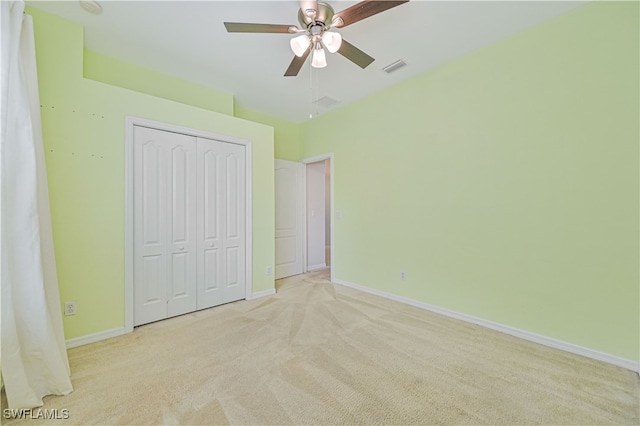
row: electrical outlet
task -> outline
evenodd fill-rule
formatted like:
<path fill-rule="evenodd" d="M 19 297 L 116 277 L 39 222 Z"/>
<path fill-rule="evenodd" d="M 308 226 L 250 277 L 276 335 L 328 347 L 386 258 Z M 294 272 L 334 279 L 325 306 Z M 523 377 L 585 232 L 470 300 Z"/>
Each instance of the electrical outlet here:
<path fill-rule="evenodd" d="M 77 314 L 76 309 L 76 302 L 66 302 L 65 305 L 65 310 L 64 312 L 66 316 L 73 315 Z"/>
<path fill-rule="evenodd" d="M 401 271 L 400 274 L 400 278 L 402 281 L 406 281 L 407 277 L 407 275 L 406 271 Z"/>
<path fill-rule="evenodd" d="M 268 276 L 272 274 L 272 267 L 270 266 L 269 265 L 266 269 L 266 275 L 268 275 Z"/>

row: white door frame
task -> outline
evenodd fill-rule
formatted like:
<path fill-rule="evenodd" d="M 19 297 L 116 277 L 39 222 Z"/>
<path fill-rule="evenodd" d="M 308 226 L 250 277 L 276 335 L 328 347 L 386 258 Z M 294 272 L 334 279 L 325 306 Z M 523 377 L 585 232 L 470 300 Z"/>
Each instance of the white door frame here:
<path fill-rule="evenodd" d="M 334 281 L 335 260 L 334 251 L 334 210 L 335 206 L 334 201 L 334 153 L 325 153 L 327 154 L 322 154 L 302 160 L 301 163 L 306 165 L 312 163 L 329 160 L 330 170 L 330 231 L 331 238 L 330 249 L 330 259 L 331 281 Z M 306 263 L 307 255 L 307 237 L 306 239 L 307 229 L 306 213 L 305 211 L 304 220 L 304 256 L 305 262 L 304 267 L 304 271 L 307 272 L 307 267 Z M 306 205 L 306 171 L 305 169 L 304 178 L 304 189 L 305 207 Z"/>
<path fill-rule="evenodd" d="M 133 232 L 134 214 L 133 210 L 134 200 L 133 182 L 134 162 L 134 126 L 139 126 L 197 137 L 211 139 L 227 143 L 231 143 L 245 146 L 246 199 L 245 209 L 246 279 L 245 298 L 249 301 L 252 297 L 252 167 L 251 161 L 252 155 L 252 141 L 176 125 L 131 116 L 125 116 L 125 198 L 124 202 L 125 212 L 125 333 L 132 332 L 134 327 L 134 273 Z"/>

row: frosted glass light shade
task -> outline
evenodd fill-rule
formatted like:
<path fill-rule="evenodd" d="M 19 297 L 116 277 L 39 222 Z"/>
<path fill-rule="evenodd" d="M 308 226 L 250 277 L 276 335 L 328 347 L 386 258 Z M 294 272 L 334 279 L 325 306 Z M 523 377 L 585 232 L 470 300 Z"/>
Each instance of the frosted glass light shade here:
<path fill-rule="evenodd" d="M 313 54 L 312 63 L 312 67 L 317 68 L 323 68 L 327 66 L 326 58 L 324 50 L 321 46 L 320 48 L 315 48 Z"/>
<path fill-rule="evenodd" d="M 290 40 L 290 45 L 292 50 L 297 57 L 302 57 L 309 47 L 310 43 L 309 37 L 305 34 L 304 34 Z"/>
<path fill-rule="evenodd" d="M 327 49 L 330 53 L 334 53 L 338 51 L 342 43 L 342 38 L 341 34 L 335 32 L 325 31 L 322 37 L 322 42 Z"/>

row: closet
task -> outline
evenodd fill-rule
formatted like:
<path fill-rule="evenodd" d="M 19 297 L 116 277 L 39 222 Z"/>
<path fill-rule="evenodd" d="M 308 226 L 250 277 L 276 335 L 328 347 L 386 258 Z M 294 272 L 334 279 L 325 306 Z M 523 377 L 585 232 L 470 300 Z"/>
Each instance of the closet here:
<path fill-rule="evenodd" d="M 133 250 L 134 320 L 135 326 L 245 298 L 246 245 L 245 234 L 245 146 L 135 125 L 134 130 L 133 171 Z"/>

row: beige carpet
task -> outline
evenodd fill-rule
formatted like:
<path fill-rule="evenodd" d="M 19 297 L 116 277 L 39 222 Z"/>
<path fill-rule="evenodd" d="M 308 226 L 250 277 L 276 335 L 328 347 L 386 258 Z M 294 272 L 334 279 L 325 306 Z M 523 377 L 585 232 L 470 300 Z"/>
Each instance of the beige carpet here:
<path fill-rule="evenodd" d="M 69 350 L 75 391 L 67 397 L 46 397 L 44 409 L 69 409 L 69 420 L 58 420 L 58 424 L 464 424 L 638 424 L 640 420 L 640 380 L 636 373 L 525 341 L 329 283 L 326 271 L 278 281 L 278 295 L 249 302 L 243 301 L 140 327 L 132 334 Z M 6 425 L 54 423 L 37 420 L 3 420 Z"/>

